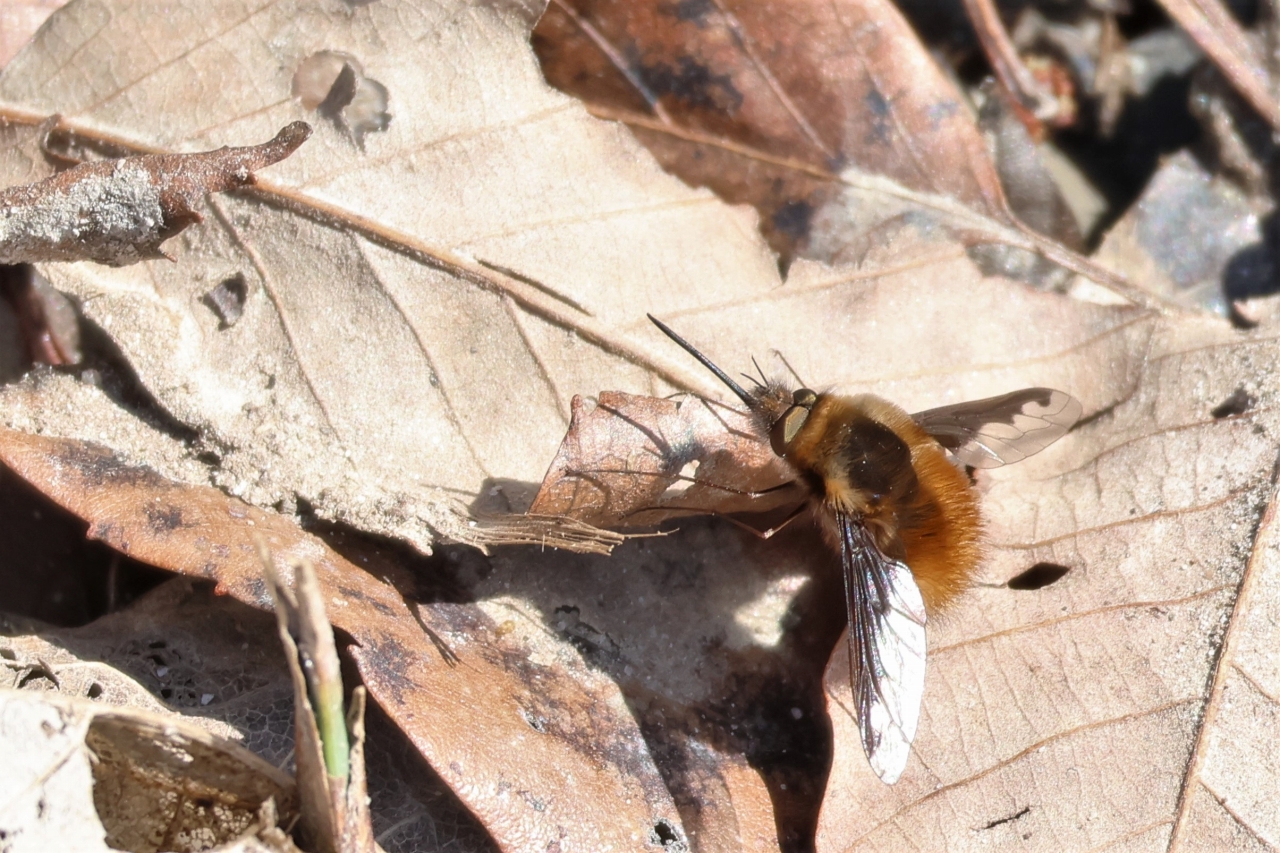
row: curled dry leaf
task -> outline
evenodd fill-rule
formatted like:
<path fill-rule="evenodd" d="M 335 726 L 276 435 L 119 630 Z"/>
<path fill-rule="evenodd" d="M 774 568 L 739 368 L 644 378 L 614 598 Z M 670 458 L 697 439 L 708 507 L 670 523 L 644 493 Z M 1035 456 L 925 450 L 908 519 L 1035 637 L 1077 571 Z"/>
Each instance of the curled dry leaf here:
<path fill-rule="evenodd" d="M 311 134 L 310 126 L 298 120 L 285 127 L 269 143 L 194 154 L 156 154 L 81 164 L 37 183 L 0 189 L 0 264 L 90 260 L 115 266 L 166 257 L 159 246 L 190 225 L 202 221 L 201 204 L 205 196 L 254 184 L 254 171 L 289 157 Z"/>
<path fill-rule="evenodd" d="M 597 526 L 642 526 L 690 513 L 762 512 L 798 496 L 791 489 L 776 489 L 790 478 L 766 442 L 761 440 L 750 417 L 731 409 L 691 396 L 661 399 L 603 391 L 594 405 L 576 396 L 572 405 L 573 418 L 567 434 L 529 511 L 562 516 Z M 769 495 L 755 495 L 771 489 L 777 490 Z"/>
<path fill-rule="evenodd" d="M 679 816 L 615 684 L 587 669 L 575 652 L 542 642 L 542 649 L 486 641 L 486 617 L 479 611 L 446 606 L 410 608 L 391 580 L 412 588 L 412 580 L 403 576 L 380 580 L 351 564 L 282 517 L 254 508 L 211 488 L 182 486 L 145 469 L 123 465 L 99 447 L 2 431 L 0 458 L 56 501 L 91 522 L 89 534 L 146 562 L 219 582 L 219 588 L 256 607 L 268 607 L 271 601 L 260 573 L 255 541 L 259 536 L 281 564 L 306 559 L 316 566 L 321 592 L 336 625 L 356 640 L 352 652 L 369 692 L 506 849 L 530 849 L 581 837 L 583 847 L 612 843 L 625 850 L 661 825 L 682 836 Z M 461 658 L 454 667 L 437 642 L 451 648 Z M 520 761 L 511 761 L 512 744 L 519 744 Z"/>
<path fill-rule="evenodd" d="M 6 770 L 0 783 L 6 808 L 0 815 L 0 830 L 17 850 L 62 849 L 91 850 L 203 850 L 230 844 L 246 836 L 259 836 L 270 850 L 296 850 L 275 822 L 292 820 L 293 780 L 240 745 L 215 736 L 178 715 L 118 708 L 31 692 L 0 690 Z"/>

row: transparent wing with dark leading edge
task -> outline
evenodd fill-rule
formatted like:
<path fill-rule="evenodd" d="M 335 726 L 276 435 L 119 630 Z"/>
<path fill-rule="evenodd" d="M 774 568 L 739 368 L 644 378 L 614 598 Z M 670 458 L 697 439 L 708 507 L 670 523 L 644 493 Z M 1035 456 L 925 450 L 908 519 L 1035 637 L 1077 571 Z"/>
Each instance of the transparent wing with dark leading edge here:
<path fill-rule="evenodd" d="M 921 595 L 907 565 L 883 555 L 861 519 L 840 511 L 836 514 L 841 540 L 842 565 L 845 582 L 851 688 L 864 749 L 873 770 L 887 785 L 896 782 L 905 767 L 918 724 L 924 684 L 926 641 L 925 631 L 926 617 Z"/>
<path fill-rule="evenodd" d="M 1081 403 L 1069 394 L 1049 388 L 1029 388 L 999 396 L 931 409 L 913 415 L 913 420 L 964 464 L 977 468 L 989 468 L 1020 461 L 1040 451 L 1061 437 L 1076 423 L 1082 412 Z"/>

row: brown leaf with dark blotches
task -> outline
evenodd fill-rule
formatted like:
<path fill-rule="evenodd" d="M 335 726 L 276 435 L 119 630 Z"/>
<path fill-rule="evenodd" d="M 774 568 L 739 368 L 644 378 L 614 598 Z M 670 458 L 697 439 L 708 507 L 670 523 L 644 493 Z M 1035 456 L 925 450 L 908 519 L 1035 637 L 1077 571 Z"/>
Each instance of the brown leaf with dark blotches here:
<path fill-rule="evenodd" d="M 628 3 L 558 0 L 550 4 L 534 32 L 534 44 L 550 83 L 584 100 L 597 115 L 624 120 L 665 167 L 692 185 L 710 187 L 728 201 L 750 203 L 760 210 L 764 233 L 785 259 L 805 250 L 813 220 L 841 191 L 838 174 L 848 169 L 886 178 L 914 191 L 947 197 L 979 214 L 1007 224 L 1009 220 L 998 177 L 967 106 L 894 5 L 886 0 L 844 0 L 834 3 Z"/>
<path fill-rule="evenodd" d="M 283 517 L 252 507 L 211 488 L 175 484 L 149 470 L 123 464 L 102 448 L 81 442 L 50 439 L 1 430 L 0 459 L 62 505 L 91 522 L 89 534 L 134 557 L 184 574 L 218 581 L 219 589 L 259 608 L 271 606 L 254 543 L 259 536 L 283 566 L 304 558 L 315 566 L 332 621 L 356 640 L 350 651 L 371 694 L 507 850 L 538 849 L 579 838 L 584 848 L 610 844 L 626 850 L 661 824 L 683 838 L 678 812 L 614 683 L 590 670 L 570 649 L 547 644 L 546 634 L 513 632 L 499 638 L 483 611 L 442 604 L 411 608 L 391 581 L 413 586 L 404 576 L 378 579 L 351 564 Z M 519 760 L 512 760 L 511 744 L 519 744 Z"/>
<path fill-rule="evenodd" d="M 310 136 L 311 128 L 300 120 L 285 127 L 271 141 L 257 145 L 190 154 L 154 154 L 81 164 L 37 183 L 0 189 L 0 264 L 90 260 L 116 266 L 165 257 L 159 245 L 202 218 L 197 207 L 205 196 L 254 184 L 254 171 L 286 158 Z"/>

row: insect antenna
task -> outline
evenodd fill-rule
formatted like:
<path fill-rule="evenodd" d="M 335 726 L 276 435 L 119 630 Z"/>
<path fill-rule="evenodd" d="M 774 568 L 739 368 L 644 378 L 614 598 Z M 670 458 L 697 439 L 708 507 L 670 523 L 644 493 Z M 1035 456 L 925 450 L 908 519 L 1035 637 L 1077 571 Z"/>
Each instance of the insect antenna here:
<path fill-rule="evenodd" d="M 772 349 L 771 351 L 784 365 L 791 374 L 803 388 L 807 388 L 811 387 L 801 378 L 796 370 L 792 366 L 785 356 L 780 350 Z"/>
<path fill-rule="evenodd" d="M 753 411 L 757 410 L 759 405 L 757 401 L 723 371 L 700 352 L 676 333 L 652 315 L 648 314 L 648 318 L 665 334 L 695 358 L 725 384 Z"/>

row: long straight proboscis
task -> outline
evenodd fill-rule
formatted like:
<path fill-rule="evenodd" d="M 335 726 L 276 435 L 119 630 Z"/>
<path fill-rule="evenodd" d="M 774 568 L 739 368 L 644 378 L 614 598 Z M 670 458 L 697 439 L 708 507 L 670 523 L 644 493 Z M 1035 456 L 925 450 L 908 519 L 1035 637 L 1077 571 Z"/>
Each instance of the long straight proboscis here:
<path fill-rule="evenodd" d="M 651 314 L 647 314 L 648 318 L 665 334 L 694 357 L 732 390 L 750 409 L 756 409 L 758 402 L 723 371 L 684 339 Z"/>

